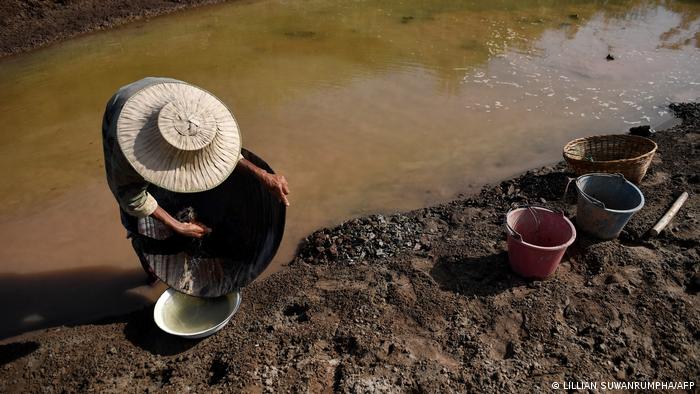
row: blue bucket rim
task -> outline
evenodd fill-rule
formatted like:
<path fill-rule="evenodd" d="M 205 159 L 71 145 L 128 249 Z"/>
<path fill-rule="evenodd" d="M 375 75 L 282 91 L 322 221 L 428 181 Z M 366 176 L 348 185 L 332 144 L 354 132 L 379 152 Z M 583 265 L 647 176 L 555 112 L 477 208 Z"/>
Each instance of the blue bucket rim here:
<path fill-rule="evenodd" d="M 594 205 L 599 205 L 595 202 L 601 203 L 583 191 L 579 186 L 579 179 L 590 177 L 614 177 L 622 180 L 634 188 L 639 194 L 641 200 L 639 205 L 631 209 L 623 210 L 610 209 L 603 204 L 603 209 L 610 212 L 623 214 L 634 213 L 642 209 L 645 204 L 645 197 L 641 190 L 634 184 L 625 178 L 623 174 L 617 173 L 613 174 L 609 173 L 589 173 L 577 177 L 574 183 L 578 194 L 586 199 Z"/>

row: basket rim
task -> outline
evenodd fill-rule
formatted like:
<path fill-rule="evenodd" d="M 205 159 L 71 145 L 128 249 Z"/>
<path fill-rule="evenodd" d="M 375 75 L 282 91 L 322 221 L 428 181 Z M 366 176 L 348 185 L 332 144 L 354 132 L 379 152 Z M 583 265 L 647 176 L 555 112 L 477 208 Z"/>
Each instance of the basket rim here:
<path fill-rule="evenodd" d="M 625 163 L 641 159 L 654 154 L 658 148 L 658 144 L 654 141 L 648 138 L 625 134 L 611 134 L 607 135 L 597 135 L 578 138 L 570 141 L 563 147 L 563 156 L 566 161 L 588 163 Z M 623 159 L 609 160 L 596 160 L 590 161 L 573 157 L 571 157 L 567 151 L 572 145 L 588 140 L 608 138 L 610 137 L 620 137 L 628 139 L 635 140 L 649 144 L 649 146 L 653 148 L 647 152 L 638 156 Z"/>

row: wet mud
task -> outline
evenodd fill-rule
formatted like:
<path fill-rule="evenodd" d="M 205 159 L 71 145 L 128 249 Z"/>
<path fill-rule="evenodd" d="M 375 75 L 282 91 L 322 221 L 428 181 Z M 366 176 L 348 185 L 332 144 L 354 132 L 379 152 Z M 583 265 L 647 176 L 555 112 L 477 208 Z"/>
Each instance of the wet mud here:
<path fill-rule="evenodd" d="M 698 216 L 700 125 L 697 103 L 674 107 L 683 124 L 653 135 L 660 148 L 640 187 L 648 204 L 631 220 L 617 240 L 599 241 L 581 234 L 552 278 L 541 281 L 522 280 L 508 268 L 503 216 L 510 207 L 529 203 L 562 209 L 575 220 L 574 197 L 561 201 L 570 174 L 563 164 L 533 170 L 448 203 L 406 213 L 358 218 L 307 236 L 289 267 L 245 288 L 241 309 L 227 327 L 212 337 L 193 342 L 162 334 L 152 321 L 152 308 L 86 325 L 53 328 L 9 340 L 0 345 L 0 391 L 196 391 L 276 392 L 280 391 L 343 392 L 415 391 L 420 392 L 518 392 L 548 389 L 554 381 L 697 381 L 700 371 L 698 336 L 700 325 L 698 294 L 700 283 Z M 655 239 L 644 236 L 683 190 L 691 196 L 668 229 Z"/>
<path fill-rule="evenodd" d="M 4 0 L 0 6 L 0 57 L 23 52 L 89 32 L 108 29 L 131 22 L 199 5 L 220 3 L 228 0 L 68 0 L 44 1 L 40 0 Z"/>

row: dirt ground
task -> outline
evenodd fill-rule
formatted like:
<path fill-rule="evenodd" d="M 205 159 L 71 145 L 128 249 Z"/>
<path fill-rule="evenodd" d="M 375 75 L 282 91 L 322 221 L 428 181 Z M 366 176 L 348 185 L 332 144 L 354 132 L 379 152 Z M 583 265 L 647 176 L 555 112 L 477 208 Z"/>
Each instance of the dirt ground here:
<path fill-rule="evenodd" d="M 569 175 L 563 164 L 535 170 L 454 202 L 403 214 L 355 219 L 331 229 L 323 229 L 309 236 L 288 268 L 244 289 L 242 308 L 224 330 L 204 340 L 183 340 L 163 333 L 152 323 L 152 308 L 89 325 L 52 328 L 0 346 L 0 392 L 94 391 L 99 392 L 149 391 L 346 392 L 474 392 L 528 392 L 550 388 L 553 382 L 600 381 L 691 381 L 700 384 L 700 314 L 698 298 L 700 275 L 698 216 L 700 171 L 697 156 L 700 145 L 700 105 L 689 104 L 674 107 L 685 123 L 652 137 L 660 146 L 652 166 L 641 186 L 647 204 L 631 221 L 617 241 L 597 241 L 580 234 L 554 276 L 544 281 L 526 281 L 513 274 L 508 266 L 503 221 L 509 207 L 532 202 L 563 209 L 574 218 L 575 205 L 560 200 Z M 691 197 L 668 229 L 657 238 L 647 240 L 645 233 L 684 189 Z"/>
<path fill-rule="evenodd" d="M 26 51 L 92 31 L 104 30 L 136 20 L 155 16 L 199 5 L 219 3 L 229 0 L 1 0 L 0 5 L 0 57 Z"/>

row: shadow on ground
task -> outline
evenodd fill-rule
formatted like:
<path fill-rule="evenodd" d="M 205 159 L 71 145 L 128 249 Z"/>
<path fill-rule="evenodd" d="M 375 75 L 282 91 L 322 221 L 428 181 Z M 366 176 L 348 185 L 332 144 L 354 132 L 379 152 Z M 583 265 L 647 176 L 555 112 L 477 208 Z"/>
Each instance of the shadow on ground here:
<path fill-rule="evenodd" d="M 2 366 L 32 353 L 37 350 L 40 346 L 37 342 L 31 341 L 26 342 L 10 343 L 11 344 L 0 345 L 0 366 Z"/>
<path fill-rule="evenodd" d="M 513 274 L 508 264 L 507 251 L 496 254 L 474 257 L 446 257 L 439 260 L 430 271 L 430 274 L 443 290 L 452 291 L 467 296 L 484 296 L 495 295 L 514 287 L 526 284 L 524 280 Z"/>
<path fill-rule="evenodd" d="M 0 308 L 3 312 L 3 318 L 0 327 L 0 339 L 5 338 L 29 331 L 59 325 L 86 323 L 102 316 L 120 314 L 138 309 L 151 303 L 145 297 L 127 291 L 144 283 L 144 273 L 139 269 L 126 270 L 107 267 L 93 267 L 33 274 L 0 274 Z"/>
<path fill-rule="evenodd" d="M 200 343 L 202 339 L 187 339 L 168 334 L 158 328 L 153 319 L 153 308 L 149 307 L 120 318 L 119 321 L 126 321 L 124 332 L 126 339 L 136 346 L 153 354 L 168 356 L 176 355 L 186 351 Z"/>

